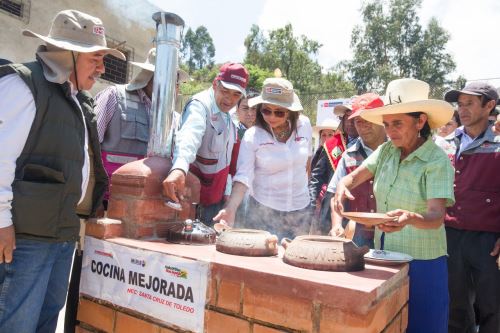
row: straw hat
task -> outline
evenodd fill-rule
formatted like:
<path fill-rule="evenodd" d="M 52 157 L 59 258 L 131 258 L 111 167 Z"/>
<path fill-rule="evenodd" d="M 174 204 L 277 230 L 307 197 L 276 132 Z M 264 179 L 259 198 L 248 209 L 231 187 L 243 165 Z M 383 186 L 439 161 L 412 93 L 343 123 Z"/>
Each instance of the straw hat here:
<path fill-rule="evenodd" d="M 386 106 L 372 109 L 363 110 L 359 116 L 369 121 L 383 126 L 383 115 L 394 114 L 402 114 L 416 112 L 424 112 L 428 117 L 428 123 L 431 128 L 437 128 L 447 123 L 453 117 L 453 109 L 450 103 L 440 100 L 428 99 L 430 87 L 426 82 L 415 79 L 407 78 L 393 80 L 388 84 L 384 98 Z"/>
<path fill-rule="evenodd" d="M 337 130 L 339 124 L 339 120 L 337 119 L 329 118 L 325 119 L 320 123 L 320 125 L 313 126 L 313 133 L 318 133 L 321 131 L 326 129 Z"/>
<path fill-rule="evenodd" d="M 355 95 L 342 104 L 336 105 L 333 110 L 334 114 L 340 117 L 343 117 L 347 111 L 352 111 L 352 104 L 354 100 L 354 99 L 358 97 L 359 96 Z"/>
<path fill-rule="evenodd" d="M 99 51 L 104 51 L 122 60 L 126 60 L 124 54 L 115 49 L 108 48 L 107 46 L 104 27 L 100 19 L 79 11 L 73 10 L 65 10 L 58 13 L 53 20 L 48 36 L 44 36 L 33 32 L 29 30 L 23 30 L 22 34 L 25 36 L 39 38 L 45 42 L 61 49 L 85 53 L 89 53 Z"/>
<path fill-rule="evenodd" d="M 271 104 L 283 107 L 291 111 L 301 111 L 303 108 L 297 95 L 295 94 L 292 83 L 285 79 L 281 78 L 266 78 L 264 81 L 261 95 L 247 100 L 250 108 L 262 103 Z"/>
<path fill-rule="evenodd" d="M 130 61 L 130 64 L 135 66 L 141 68 L 141 71 L 126 85 L 125 89 L 128 91 L 132 91 L 144 88 L 153 77 L 155 69 L 156 55 L 156 48 L 151 48 L 148 52 L 146 59 L 144 63 Z M 181 69 L 178 69 L 177 74 L 177 83 L 183 83 L 189 81 L 189 76 L 186 72 Z"/>

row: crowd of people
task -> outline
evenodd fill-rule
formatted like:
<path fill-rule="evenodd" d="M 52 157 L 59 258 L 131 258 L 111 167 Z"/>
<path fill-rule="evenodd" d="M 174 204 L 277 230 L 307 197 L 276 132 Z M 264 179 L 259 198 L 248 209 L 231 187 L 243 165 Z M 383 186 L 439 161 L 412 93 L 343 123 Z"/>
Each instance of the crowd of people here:
<path fill-rule="evenodd" d="M 486 82 L 473 82 L 460 89 L 447 92 L 443 100 L 429 99 L 429 84 L 409 77 L 389 82 L 384 97 L 370 92 L 352 98 L 348 104 L 336 106 L 331 119 L 313 128 L 290 81 L 280 77 L 267 77 L 259 94 L 248 87 L 249 73 L 243 64 L 225 63 L 209 88 L 193 96 L 180 113 L 174 113 L 175 141 L 172 152 L 172 168 L 163 183 L 165 197 L 178 204 L 184 196 L 186 174 L 190 172 L 200 179 L 201 218 L 208 226 L 217 221 L 236 227 L 268 230 L 282 239 L 310 233 L 352 238 L 357 245 L 409 254 L 415 259 L 409 263 L 410 288 L 407 332 L 500 332 L 500 272 L 498 262 L 500 245 L 500 123 L 492 119 L 499 97 L 496 89 Z M 3 63 L 0 67 L 0 142 L 3 147 L 0 161 L 0 332 L 55 332 L 59 311 L 65 304 L 72 261 L 81 226 L 80 218 L 94 216 L 100 207 L 106 205 L 109 176 L 122 164 L 145 157 L 150 131 L 152 90 L 155 68 L 155 49 L 150 49 L 145 63 L 132 63 L 141 70 L 129 84 L 109 86 L 93 98 L 88 92 L 105 69 L 103 59 L 107 53 L 124 60 L 122 52 L 107 47 L 101 19 L 73 10 L 64 10 L 56 15 L 47 36 L 24 30 L 23 35 L 41 39 L 43 43 L 36 51 L 36 61 L 22 64 Z M 346 211 L 385 213 L 394 219 L 373 229 L 347 220 L 341 216 Z M 67 332 L 73 331 L 78 295 L 79 260 L 76 254 L 71 278 L 76 289 L 68 295 Z M 187 74 L 178 68 L 177 84 L 187 81 Z M 317 134 L 320 143 L 313 155 L 313 132 Z"/>

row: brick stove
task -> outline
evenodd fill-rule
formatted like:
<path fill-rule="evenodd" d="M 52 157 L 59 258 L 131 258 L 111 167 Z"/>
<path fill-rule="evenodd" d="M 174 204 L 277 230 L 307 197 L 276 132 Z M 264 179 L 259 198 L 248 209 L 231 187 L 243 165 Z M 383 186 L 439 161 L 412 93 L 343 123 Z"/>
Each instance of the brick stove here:
<path fill-rule="evenodd" d="M 162 44 L 159 31 L 157 38 L 157 56 L 153 97 L 153 105 L 164 108 L 153 112 L 153 124 L 165 124 L 167 130 L 152 134 L 153 139 L 148 146 L 148 158 L 122 166 L 111 177 L 111 193 L 107 218 L 87 222 L 86 232 L 88 236 L 104 240 L 104 244 L 111 244 L 144 251 L 158 257 L 180 258 L 195 263 L 202 263 L 208 268 L 207 277 L 208 283 L 203 312 L 202 306 L 203 332 L 214 333 L 259 333 L 298 332 L 327 333 L 334 332 L 351 333 L 380 332 L 389 333 L 405 331 L 407 323 L 408 283 L 408 265 L 388 267 L 367 265 L 365 270 L 357 272 L 330 272 L 309 270 L 287 265 L 282 260 L 283 248 L 276 257 L 242 257 L 217 252 L 214 245 L 194 246 L 165 243 L 166 227 L 172 222 L 195 217 L 194 203 L 199 201 L 200 184 L 197 178 L 189 174 L 186 179 L 186 193 L 181 213 L 164 205 L 165 199 L 162 195 L 162 183 L 172 165 L 164 150 L 168 139 L 167 131 L 172 120 L 170 112 L 175 104 L 174 88 L 176 74 L 171 70 L 177 68 L 177 46 L 173 43 Z M 79 325 L 76 332 L 154 333 L 189 332 L 184 328 L 149 316 L 147 311 L 134 311 L 102 299 L 81 294 L 78 315 Z M 183 25 L 183 21 L 175 15 L 167 14 L 167 24 L 176 31 L 177 27 Z M 154 98 L 162 95 L 161 91 L 167 91 L 168 103 L 158 102 Z M 167 59 L 159 55 L 170 52 L 172 63 L 167 67 Z M 157 78 L 164 77 L 168 78 L 166 84 Z M 105 283 L 104 276 L 97 284 Z"/>
<path fill-rule="evenodd" d="M 110 218 L 92 221 L 87 229 L 87 235 L 112 243 L 161 255 L 171 255 L 209 264 L 204 324 L 204 333 L 233 333 L 238 332 L 253 333 L 308 332 L 318 333 L 343 332 L 404 332 L 407 324 L 408 282 L 408 265 L 386 267 L 366 264 L 365 270 L 358 272 L 330 272 L 309 270 L 287 265 L 282 261 L 283 247 L 277 257 L 242 257 L 217 252 L 214 245 L 195 246 L 168 243 L 163 240 L 165 225 L 172 221 L 194 215 L 193 208 L 185 204 L 183 211 L 178 213 L 163 205 L 158 181 L 134 176 L 130 187 L 122 183 L 122 178 L 113 176 L 112 198 L 110 204 Z M 79 332 L 153 332 L 157 333 L 178 332 L 190 332 L 180 328 L 150 317 L 145 313 L 129 310 L 103 300 L 82 295 L 78 315 L 80 321 Z M 135 162 L 143 174 L 156 179 L 162 179 L 154 172 L 145 172 L 147 166 L 157 162 Z M 195 178 L 190 178 L 190 194 L 197 193 L 199 186 Z M 126 165 L 116 174 L 130 173 L 132 165 Z"/>

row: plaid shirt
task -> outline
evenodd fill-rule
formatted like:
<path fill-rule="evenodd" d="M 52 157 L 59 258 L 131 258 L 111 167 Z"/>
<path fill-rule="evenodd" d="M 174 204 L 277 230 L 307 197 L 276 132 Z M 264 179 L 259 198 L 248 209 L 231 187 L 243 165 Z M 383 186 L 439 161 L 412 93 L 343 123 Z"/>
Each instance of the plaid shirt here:
<path fill-rule="evenodd" d="M 105 133 L 110 122 L 113 116 L 115 111 L 118 110 L 118 94 L 116 86 L 110 86 L 97 94 L 95 97 L 95 112 L 97 116 L 97 126 L 99 141 L 101 144 L 104 139 Z M 145 93 L 141 88 L 135 91 L 138 95 L 149 115 L 151 114 L 151 100 Z"/>
<path fill-rule="evenodd" d="M 397 209 L 402 209 L 418 213 L 425 213 L 427 209 L 427 200 L 438 198 L 446 199 L 446 207 L 454 204 L 454 193 L 453 189 L 454 171 L 447 155 L 430 139 L 400 162 L 400 149 L 395 147 L 391 142 L 387 142 L 382 145 L 364 161 L 363 165 L 374 175 L 374 191 L 377 203 L 377 211 L 381 213 Z M 444 224 L 437 229 L 418 229 L 408 224 L 400 232 L 386 233 L 384 244 L 385 249 L 409 254 L 416 259 L 434 259 L 446 254 L 446 240 Z M 375 247 L 380 249 L 380 241 L 381 231 L 376 228 L 375 239 Z"/>

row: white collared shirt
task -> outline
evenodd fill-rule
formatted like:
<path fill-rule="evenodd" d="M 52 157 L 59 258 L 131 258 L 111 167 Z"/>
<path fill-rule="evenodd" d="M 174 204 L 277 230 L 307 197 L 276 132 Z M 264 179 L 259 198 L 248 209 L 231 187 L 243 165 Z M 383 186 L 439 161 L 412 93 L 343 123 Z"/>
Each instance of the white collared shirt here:
<path fill-rule="evenodd" d="M 16 161 L 21 154 L 27 139 L 36 113 L 36 106 L 31 92 L 29 88 L 17 74 L 11 74 L 0 78 L 0 143 L 2 147 L 2 152 L 0 155 L 0 228 L 6 227 L 12 225 L 11 204 L 13 197 L 12 188 L 12 184 L 15 178 Z M 88 183 L 89 173 L 88 138 L 87 130 L 85 132 L 85 161 L 82 170 L 82 195 L 79 201 L 83 200 Z M 76 98 L 76 91 L 73 97 L 78 106 L 80 105 Z M 86 119 L 83 117 L 84 125 Z"/>
<path fill-rule="evenodd" d="M 283 143 L 278 141 L 275 136 L 270 134 L 260 127 L 254 126 L 246 131 L 242 140 L 238 158 L 237 170 L 234 180 L 242 183 L 248 187 L 252 196 L 255 200 L 268 207 L 276 210 L 288 212 L 305 208 L 309 203 L 308 178 L 306 168 L 308 159 L 312 153 L 311 146 L 312 129 L 310 123 L 300 116 L 297 123 L 297 130 L 293 132 L 287 142 Z"/>

